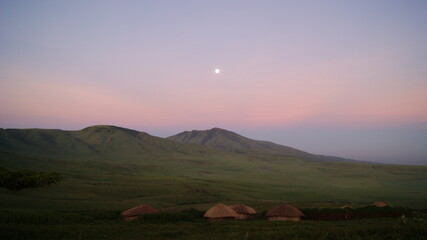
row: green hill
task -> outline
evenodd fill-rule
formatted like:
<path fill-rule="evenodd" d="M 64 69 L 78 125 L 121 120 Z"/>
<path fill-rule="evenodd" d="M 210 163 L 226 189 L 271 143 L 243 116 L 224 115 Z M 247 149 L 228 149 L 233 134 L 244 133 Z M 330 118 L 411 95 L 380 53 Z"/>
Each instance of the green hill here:
<path fill-rule="evenodd" d="M 230 131 L 218 128 L 213 128 L 209 130 L 198 130 L 186 131 L 167 138 L 168 139 L 182 143 L 192 143 L 216 149 L 221 149 L 239 153 L 244 153 L 255 152 L 269 154 L 290 156 L 312 161 L 337 161 L 360 162 L 364 161 L 359 161 L 330 156 L 317 155 L 308 153 L 294 148 L 277 144 L 272 142 L 255 140 L 245 137 Z"/>
<path fill-rule="evenodd" d="M 37 209 L 57 209 L 61 210 L 84 209 L 122 209 L 141 204 L 148 204 L 163 209 L 179 209 L 193 207 L 204 209 L 216 202 L 231 203 L 242 202 L 262 210 L 284 201 L 293 202 L 298 206 L 309 207 L 344 203 L 371 203 L 375 201 L 384 201 L 390 204 L 423 208 L 427 208 L 427 167 L 368 164 L 348 162 L 310 161 L 302 157 L 259 151 L 227 151 L 228 149 L 214 149 L 196 144 L 182 143 L 149 135 L 141 132 L 112 126 L 94 126 L 78 131 L 46 130 L 42 129 L 0 129 L 0 166 L 12 170 L 56 171 L 61 173 L 63 180 L 57 185 L 35 190 L 28 189 L 16 192 L 0 188 L 0 209 L 6 210 Z"/>
<path fill-rule="evenodd" d="M 193 145 L 181 144 L 161 138 L 152 136 L 146 133 L 118 127 L 114 126 L 92 126 L 79 131 L 70 131 L 43 129 L 0 129 L 0 151 L 15 152 L 20 154 L 41 156 L 56 157 L 63 159 L 99 159 L 117 161 L 124 161 L 139 160 L 145 158 L 162 157 L 166 157 L 172 154 L 191 154 L 206 153 L 210 151 L 209 149 Z"/>
<path fill-rule="evenodd" d="M 230 131 L 218 128 L 213 128 L 209 130 L 200 131 L 196 130 L 183 132 L 167 138 L 171 140 L 183 143 L 192 143 L 218 149 L 222 149 L 241 153 L 254 152 L 262 152 L 270 154 L 277 154 L 301 157 L 309 156 L 310 154 L 293 148 L 280 145 L 265 141 L 258 141 L 247 138 Z"/>

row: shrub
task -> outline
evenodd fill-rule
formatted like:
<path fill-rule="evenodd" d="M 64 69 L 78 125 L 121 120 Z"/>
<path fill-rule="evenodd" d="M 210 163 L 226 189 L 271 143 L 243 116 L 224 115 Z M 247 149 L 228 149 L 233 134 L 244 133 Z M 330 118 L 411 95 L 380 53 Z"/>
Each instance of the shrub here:
<path fill-rule="evenodd" d="M 38 188 L 48 186 L 54 184 L 56 184 L 62 180 L 62 178 L 60 174 L 56 172 L 44 173 L 46 172 L 36 172 L 28 170 L 10 171 L 4 168 L 0 167 L 0 187 L 6 188 L 15 191 L 19 191 L 28 188 Z"/>
<path fill-rule="evenodd" d="M 180 211 L 183 213 L 187 213 L 192 215 L 196 218 L 203 218 L 205 211 L 198 210 L 194 208 L 189 208 L 191 209 L 187 209 Z"/>
<path fill-rule="evenodd" d="M 192 222 L 196 220 L 195 216 L 189 213 L 175 213 L 161 212 L 163 213 L 145 214 L 140 216 L 133 222 L 141 222 L 141 221 L 149 223 L 161 223 L 178 222 L 185 221 Z"/>
<path fill-rule="evenodd" d="M 373 218 L 391 218 L 398 217 L 404 215 L 408 216 L 412 216 L 412 210 L 409 208 L 397 207 L 393 207 L 387 206 L 385 207 L 368 206 L 360 208 L 346 208 L 342 209 L 338 208 L 328 208 L 316 209 L 318 208 L 310 209 L 301 209 L 307 219 L 312 220 L 348 220 L 352 219 Z"/>

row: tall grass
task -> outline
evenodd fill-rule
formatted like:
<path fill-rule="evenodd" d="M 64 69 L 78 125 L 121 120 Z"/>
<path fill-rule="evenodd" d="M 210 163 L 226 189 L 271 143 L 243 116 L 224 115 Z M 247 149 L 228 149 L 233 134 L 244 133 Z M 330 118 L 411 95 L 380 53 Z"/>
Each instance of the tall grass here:
<path fill-rule="evenodd" d="M 20 212 L 4 211 L 0 211 L 0 224 L 18 224 L 41 225 L 68 224 L 75 223 L 88 223 L 107 221 L 118 221 L 120 220 L 119 216 L 120 212 L 116 211 L 50 211 L 42 211 Z"/>
<path fill-rule="evenodd" d="M 159 223 L 144 221 L 127 222 L 111 220 L 105 221 L 94 221 L 90 223 L 42 224 L 37 225 L 29 224 L 0 224 L 0 239 L 12 239 L 16 240 L 23 239 L 104 239 L 129 239 L 162 240 L 174 239 L 185 240 L 225 240 L 229 239 L 260 240 L 267 239 L 271 240 L 296 239 L 356 239 L 395 240 L 400 239 L 425 240 L 427 233 L 427 222 L 410 219 L 404 222 L 396 218 L 387 218 L 385 219 L 367 219 L 347 221 L 318 221 L 286 222 L 272 222 L 263 220 L 214 222 L 203 221 L 183 221 Z"/>
<path fill-rule="evenodd" d="M 141 216 L 135 220 L 133 221 L 136 222 L 140 222 L 153 223 L 160 224 L 174 222 L 192 222 L 196 221 L 196 217 L 193 215 L 189 213 L 174 213 L 162 212 L 164 213 L 146 214 Z"/>
<path fill-rule="evenodd" d="M 401 207 L 393 207 L 387 206 L 385 207 L 367 206 L 366 207 L 356 208 L 325 208 L 319 209 L 315 208 L 307 209 L 301 209 L 305 215 L 305 219 L 312 220 L 349 220 L 353 219 L 376 218 L 395 218 L 404 215 L 409 217 L 413 215 L 413 210 L 409 208 Z"/>

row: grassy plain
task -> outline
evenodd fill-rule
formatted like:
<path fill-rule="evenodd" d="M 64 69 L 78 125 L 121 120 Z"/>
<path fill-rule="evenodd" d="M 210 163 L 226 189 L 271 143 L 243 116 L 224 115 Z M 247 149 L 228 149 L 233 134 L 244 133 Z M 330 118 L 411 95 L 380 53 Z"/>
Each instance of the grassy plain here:
<path fill-rule="evenodd" d="M 60 160 L 37 157 L 31 157 L 2 152 L 1 157 L 1 165 L 12 170 L 27 169 L 42 171 L 56 171 L 62 173 L 64 180 L 57 185 L 46 188 L 16 192 L 0 188 L 0 208 L 4 210 L 82 210 L 93 209 L 116 210 L 124 209 L 141 204 L 148 204 L 163 210 L 190 208 L 206 209 L 214 203 L 221 202 L 226 204 L 243 203 L 253 206 L 256 210 L 261 211 L 283 202 L 292 202 L 298 207 L 315 207 L 319 205 L 357 203 L 371 203 L 377 201 L 383 201 L 393 205 L 426 208 L 427 190 L 427 167 L 378 165 L 329 162 L 312 162 L 281 156 L 231 154 L 198 156 L 191 155 L 171 156 L 167 158 L 149 159 L 139 162 L 116 162 L 97 160 Z"/>
<path fill-rule="evenodd" d="M 199 218 L 195 218 L 181 221 L 173 221 L 155 222 L 148 220 L 129 222 L 123 222 L 117 217 L 119 212 L 109 211 L 104 212 L 39 212 L 15 214 L 12 215 L 6 212 L 0 212 L 0 239 L 7 239 L 137 239 L 152 240 L 181 239 L 185 240 L 200 239 L 214 240 L 239 239 L 249 240 L 278 239 L 360 239 L 410 239 L 414 240 L 425 239 L 427 232 L 427 222 L 414 218 L 403 221 L 395 218 L 377 219 L 368 219 L 345 221 L 303 221 L 298 223 L 292 222 L 270 222 L 265 220 L 210 222 Z"/>

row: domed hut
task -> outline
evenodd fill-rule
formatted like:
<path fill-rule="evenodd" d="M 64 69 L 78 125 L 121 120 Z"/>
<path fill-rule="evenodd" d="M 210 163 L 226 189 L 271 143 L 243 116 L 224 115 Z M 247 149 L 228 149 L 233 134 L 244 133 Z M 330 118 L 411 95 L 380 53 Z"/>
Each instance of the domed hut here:
<path fill-rule="evenodd" d="M 382 202 L 376 202 L 373 204 L 377 207 L 383 207 L 388 206 L 386 203 Z"/>
<path fill-rule="evenodd" d="M 241 220 L 250 219 L 254 219 L 256 214 L 256 211 L 252 208 L 246 205 L 242 204 L 238 204 L 230 206 L 229 206 L 231 209 L 235 211 L 238 215 L 237 219 Z"/>
<path fill-rule="evenodd" d="M 238 216 L 238 215 L 235 211 L 228 207 L 220 203 L 212 207 L 208 210 L 206 212 L 204 215 L 204 218 L 206 218 L 210 221 L 215 221 L 232 220 L 236 219 Z"/>
<path fill-rule="evenodd" d="M 300 221 L 300 217 L 304 216 L 304 214 L 299 210 L 293 206 L 288 204 L 284 204 L 277 207 L 268 210 L 265 216 L 268 217 L 268 220 L 273 221 Z"/>
<path fill-rule="evenodd" d="M 150 206 L 144 205 L 140 205 L 127 210 L 126 210 L 121 213 L 121 215 L 124 219 L 124 221 L 131 221 L 137 218 L 141 215 L 148 214 L 159 213 L 160 211 Z"/>

